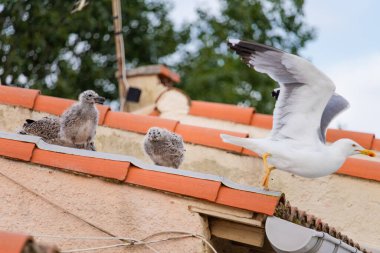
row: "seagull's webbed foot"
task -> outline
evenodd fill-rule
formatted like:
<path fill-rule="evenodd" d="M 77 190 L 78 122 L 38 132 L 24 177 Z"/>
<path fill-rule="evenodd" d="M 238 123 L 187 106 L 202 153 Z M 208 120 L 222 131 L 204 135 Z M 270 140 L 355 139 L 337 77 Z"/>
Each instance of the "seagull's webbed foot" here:
<path fill-rule="evenodd" d="M 265 190 L 269 190 L 269 184 L 270 174 L 275 168 L 274 166 L 270 166 L 269 167 L 267 159 L 272 155 L 270 153 L 266 153 L 262 156 L 264 168 L 265 170 L 265 174 L 262 180 L 261 185 Z"/>

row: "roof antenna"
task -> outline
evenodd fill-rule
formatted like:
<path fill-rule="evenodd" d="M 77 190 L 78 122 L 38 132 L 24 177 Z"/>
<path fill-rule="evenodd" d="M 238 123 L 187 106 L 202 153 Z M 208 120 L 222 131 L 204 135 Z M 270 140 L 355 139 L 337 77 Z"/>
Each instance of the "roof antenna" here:
<path fill-rule="evenodd" d="M 125 58 L 124 43 L 122 32 L 122 20 L 120 0 L 112 0 L 112 8 L 113 16 L 114 30 L 115 42 L 117 62 L 118 69 L 116 72 L 116 77 L 118 80 L 119 93 L 120 103 L 120 111 L 124 111 L 124 107 L 126 99 L 126 97 L 129 87 L 126 76 Z"/>

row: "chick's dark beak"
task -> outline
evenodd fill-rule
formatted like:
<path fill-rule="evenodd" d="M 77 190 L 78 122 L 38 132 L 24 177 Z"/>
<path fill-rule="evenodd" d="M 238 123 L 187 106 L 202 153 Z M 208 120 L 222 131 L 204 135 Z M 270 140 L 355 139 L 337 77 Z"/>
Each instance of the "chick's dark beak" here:
<path fill-rule="evenodd" d="M 99 104 L 103 104 L 105 102 L 105 98 L 100 96 L 99 96 L 95 98 L 95 102 Z"/>

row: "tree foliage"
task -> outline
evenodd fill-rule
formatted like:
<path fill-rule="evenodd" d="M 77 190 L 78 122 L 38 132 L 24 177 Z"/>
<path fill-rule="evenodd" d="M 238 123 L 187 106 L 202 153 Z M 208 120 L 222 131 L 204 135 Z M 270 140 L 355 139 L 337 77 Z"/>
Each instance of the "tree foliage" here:
<path fill-rule="evenodd" d="M 41 89 L 44 94 L 63 97 L 76 98 L 80 92 L 86 89 L 93 89 L 105 96 L 112 99 L 117 99 L 117 81 L 115 77 L 116 66 L 112 9 L 111 0 L 101 0 L 91 1 L 81 12 L 70 13 L 75 1 L 35 0 L 7 0 L 0 3 L 0 83 Z M 176 31 L 168 15 L 171 6 L 163 1 L 135 0 L 130 1 L 122 0 L 123 35 L 126 41 L 125 46 L 129 68 L 137 65 L 156 64 L 162 58 L 175 52 L 179 44 L 188 41 L 188 30 Z"/>
<path fill-rule="evenodd" d="M 198 9 L 198 20 L 192 25 L 193 43 L 197 45 L 195 50 L 190 50 L 182 55 L 183 59 L 178 68 L 182 75 L 183 80 L 181 86 L 193 99 L 240 104 L 251 106 L 255 106 L 258 111 L 271 114 L 275 102 L 271 96 L 271 92 L 276 83 L 266 75 L 258 73 L 244 65 L 232 51 L 228 50 L 226 43 L 227 38 L 235 38 L 247 40 L 252 40 L 279 48 L 296 54 L 300 48 L 304 47 L 306 42 L 312 39 L 314 35 L 314 31 L 305 24 L 303 10 L 304 0 L 221 0 L 221 14 L 216 16 L 209 14 L 208 10 Z"/>
<path fill-rule="evenodd" d="M 246 67 L 233 52 L 229 51 L 226 45 L 226 39 L 230 37 L 256 41 L 274 46 L 295 53 L 313 38 L 313 30 L 304 23 L 303 0 L 219 0 L 221 4 L 221 12 L 217 15 L 211 15 L 207 10 L 199 9 L 197 20 L 176 30 L 168 15 L 171 9 L 170 2 L 163 0 L 122 0 L 123 35 L 125 40 L 126 63 L 129 68 L 140 65 L 166 63 L 180 72 L 182 79 L 180 86 L 194 99 L 249 105 L 262 112 L 271 112 L 275 101 L 270 97 L 271 91 L 275 85 L 271 79 Z M 86 89 L 93 89 L 112 100 L 117 99 L 117 81 L 115 77 L 116 67 L 111 0 L 90 0 L 88 5 L 81 12 L 69 13 L 75 1 L 33 0 L 3 0 L 0 4 L 0 83 L 41 89 L 44 94 L 63 97 L 76 98 L 80 92 Z"/>

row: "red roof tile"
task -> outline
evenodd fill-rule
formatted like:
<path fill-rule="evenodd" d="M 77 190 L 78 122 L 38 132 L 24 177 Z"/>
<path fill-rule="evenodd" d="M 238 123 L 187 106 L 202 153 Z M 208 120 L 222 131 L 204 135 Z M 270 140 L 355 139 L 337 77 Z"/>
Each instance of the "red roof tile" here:
<path fill-rule="evenodd" d="M 169 79 L 176 83 L 179 83 L 180 81 L 180 76 L 176 73 L 172 71 L 168 68 L 162 65 L 160 67 L 160 71 L 159 75 L 160 75 Z"/>
<path fill-rule="evenodd" d="M 196 144 L 232 151 L 240 153 L 242 152 L 242 147 L 230 144 L 224 143 L 220 137 L 222 133 L 236 136 L 244 138 L 248 136 L 248 133 L 242 133 L 223 130 L 220 130 L 209 128 L 194 126 L 183 124 L 178 124 L 175 130 L 175 132 L 182 136 L 184 141 Z"/>
<path fill-rule="evenodd" d="M 25 107 L 31 109 L 33 108 L 35 101 L 37 97 L 40 92 L 39 90 L 30 89 L 26 89 L 20 88 L 1 85 L 0 86 L 0 103 L 5 104 L 18 106 Z"/>
<path fill-rule="evenodd" d="M 379 151 L 380 151 L 380 139 L 376 139 L 373 141 L 372 148 L 373 149 Z"/>
<path fill-rule="evenodd" d="M 96 106 L 99 112 L 99 117 L 98 124 L 101 125 L 104 123 L 107 113 L 110 111 L 110 107 L 108 106 L 97 104 L 96 105 Z"/>
<path fill-rule="evenodd" d="M 68 154 L 58 153 L 39 149 L 35 149 L 32 157 L 31 162 L 45 165 L 49 166 L 88 174 L 98 176 L 120 180 L 124 180 L 126 177 L 130 163 L 128 162 L 115 161 L 96 158 L 79 156 Z"/>
<path fill-rule="evenodd" d="M 244 148 L 243 149 L 242 154 L 255 157 L 259 157 L 260 156 L 256 153 L 248 149 Z"/>
<path fill-rule="evenodd" d="M 35 105 L 33 109 L 37 111 L 40 111 L 48 113 L 59 116 L 69 107 L 76 102 L 74 100 L 61 98 L 54 97 L 42 95 L 39 95 L 36 100 L 36 101 Z"/>
<path fill-rule="evenodd" d="M 229 188 L 224 186 L 222 186 L 219 191 L 219 193 L 216 202 L 217 203 L 226 205 L 236 207 L 270 215 L 274 214 L 276 207 L 280 199 L 279 197 L 271 196 L 266 195 L 252 192 L 248 192 Z"/>
<path fill-rule="evenodd" d="M 0 155 L 14 158 L 26 161 L 30 161 L 33 151 L 35 147 L 35 144 L 33 143 L 22 142 L 13 140 L 4 139 L 0 138 Z"/>
<path fill-rule="evenodd" d="M 2 231 L 0 231 L 0 253 L 21 253 L 24 248 L 25 244 L 29 241 L 32 241 L 32 237 L 22 234 L 11 233 Z"/>
<path fill-rule="evenodd" d="M 336 172 L 339 174 L 349 175 L 352 176 L 367 179 L 375 180 L 380 182 L 380 162 L 373 161 L 367 160 L 362 159 L 348 158 L 341 168 Z"/>
<path fill-rule="evenodd" d="M 104 123 L 104 125 L 110 127 L 130 131 L 141 133 L 146 133 L 150 127 L 155 127 L 153 126 L 169 129 L 167 130 L 173 131 L 178 123 L 178 121 L 170 120 L 156 117 L 152 116 L 140 115 L 128 113 L 120 112 L 115 112 L 111 111 L 107 113 Z"/>
<path fill-rule="evenodd" d="M 199 101 L 192 101 L 189 113 L 190 115 L 206 117 L 235 122 L 243 124 L 249 124 L 251 120 L 254 110 L 252 107 L 238 107 L 240 106 L 226 104 L 209 102 Z"/>
<path fill-rule="evenodd" d="M 180 175 L 174 173 L 150 170 L 133 166 L 129 162 L 117 161 L 86 156 L 82 156 L 56 152 L 35 148 L 30 162 L 34 163 L 91 175 L 120 180 L 133 184 L 170 192 L 196 198 L 202 199 L 221 204 L 267 214 L 273 214 L 275 206 L 280 197 L 273 196 L 259 193 L 237 190 L 222 185 L 221 181 L 202 178 Z M 12 146 L 18 143 L 24 144 L 22 141 L 13 141 Z M 8 153 L 4 156 L 13 157 L 11 153 Z M 1 142 L 9 139 L 0 138 Z"/>
<path fill-rule="evenodd" d="M 151 188 L 158 189 L 170 192 L 212 201 L 215 201 L 221 182 L 212 181 L 172 174 L 154 171 L 145 170 L 131 165 L 126 181 L 128 183 L 139 185 Z"/>
<path fill-rule="evenodd" d="M 179 83 L 180 81 L 180 76 L 176 73 L 170 70 L 170 69 L 163 65 L 147 65 L 149 66 L 144 66 L 138 67 L 134 69 L 127 70 L 127 76 L 130 77 L 136 76 L 153 75 L 158 75 L 165 78 L 169 79 L 175 83 Z"/>
<path fill-rule="evenodd" d="M 250 123 L 252 125 L 256 127 L 268 129 L 272 129 L 273 123 L 273 116 L 271 115 L 262 114 L 258 113 L 254 113 L 254 114 Z"/>
<path fill-rule="evenodd" d="M 374 140 L 374 134 L 365 133 L 350 131 L 334 129 L 328 129 L 327 132 L 326 136 L 326 140 L 329 142 L 334 142 L 340 139 L 344 138 L 348 138 L 353 140 L 367 149 L 371 149 L 373 140 Z"/>

